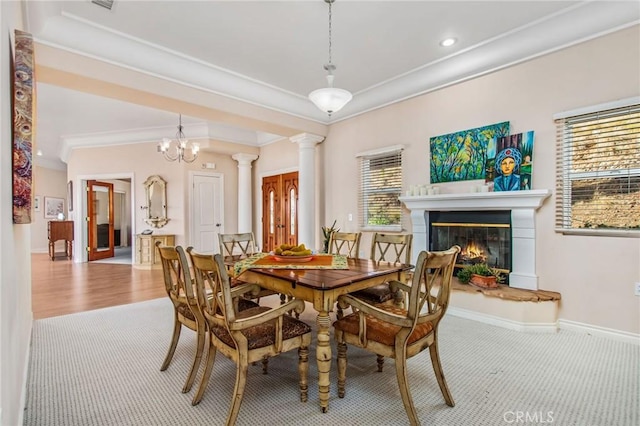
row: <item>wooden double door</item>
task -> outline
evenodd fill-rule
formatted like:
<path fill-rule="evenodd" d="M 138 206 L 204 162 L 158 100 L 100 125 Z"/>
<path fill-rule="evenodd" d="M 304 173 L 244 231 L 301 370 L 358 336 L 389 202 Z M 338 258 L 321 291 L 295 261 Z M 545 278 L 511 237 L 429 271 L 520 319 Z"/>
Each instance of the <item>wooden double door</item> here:
<path fill-rule="evenodd" d="M 262 251 L 268 252 L 273 250 L 281 244 L 298 244 L 298 171 L 284 174 L 266 177 L 262 180 L 262 226 L 263 232 Z"/>

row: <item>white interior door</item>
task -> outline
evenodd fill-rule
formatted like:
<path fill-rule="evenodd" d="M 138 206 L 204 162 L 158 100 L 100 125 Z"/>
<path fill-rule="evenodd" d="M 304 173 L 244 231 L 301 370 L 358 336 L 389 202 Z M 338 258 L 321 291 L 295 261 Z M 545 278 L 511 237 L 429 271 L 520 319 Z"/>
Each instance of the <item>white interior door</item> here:
<path fill-rule="evenodd" d="M 192 192 L 191 201 L 192 245 L 195 251 L 202 253 L 219 253 L 218 235 L 222 230 L 224 205 L 223 202 L 223 179 L 221 174 L 205 173 L 193 172 L 191 176 L 192 183 L 191 186 Z"/>

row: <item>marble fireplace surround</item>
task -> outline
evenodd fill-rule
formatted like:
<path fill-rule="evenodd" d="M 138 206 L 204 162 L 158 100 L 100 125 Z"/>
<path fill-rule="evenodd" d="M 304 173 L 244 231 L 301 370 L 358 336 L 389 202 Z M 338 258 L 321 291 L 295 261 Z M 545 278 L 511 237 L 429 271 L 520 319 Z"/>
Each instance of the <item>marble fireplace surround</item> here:
<path fill-rule="evenodd" d="M 419 251 L 428 249 L 429 233 L 429 211 L 454 211 L 509 210 L 511 214 L 512 252 L 512 270 L 509 276 L 509 283 L 510 287 L 532 290 L 538 290 L 538 277 L 536 273 L 536 257 L 535 245 L 536 239 L 535 218 L 536 212 L 543 203 L 545 199 L 551 195 L 551 190 L 528 190 L 524 191 L 494 192 L 462 193 L 403 197 L 399 198 L 411 212 L 413 239 L 412 262 L 416 261 Z"/>

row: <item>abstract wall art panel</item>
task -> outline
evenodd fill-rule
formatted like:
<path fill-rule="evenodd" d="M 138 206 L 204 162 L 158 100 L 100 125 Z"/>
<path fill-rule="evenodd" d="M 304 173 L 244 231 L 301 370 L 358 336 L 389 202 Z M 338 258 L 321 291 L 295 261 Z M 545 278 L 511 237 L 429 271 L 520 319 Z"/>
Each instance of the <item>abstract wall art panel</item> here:
<path fill-rule="evenodd" d="M 488 145 L 493 138 L 507 136 L 509 132 L 509 121 L 494 124 L 430 138 L 430 152 L 431 156 L 430 167 L 430 183 L 437 183 L 485 179 L 486 162 Z"/>
<path fill-rule="evenodd" d="M 12 166 L 13 170 L 13 223 L 18 224 L 31 224 L 32 192 L 32 176 L 33 170 L 32 165 L 34 117 L 34 83 L 33 39 L 30 34 L 17 30 L 15 30 L 15 60 L 12 56 L 12 75 L 13 95 L 12 100 L 13 122 L 12 136 L 13 152 Z"/>

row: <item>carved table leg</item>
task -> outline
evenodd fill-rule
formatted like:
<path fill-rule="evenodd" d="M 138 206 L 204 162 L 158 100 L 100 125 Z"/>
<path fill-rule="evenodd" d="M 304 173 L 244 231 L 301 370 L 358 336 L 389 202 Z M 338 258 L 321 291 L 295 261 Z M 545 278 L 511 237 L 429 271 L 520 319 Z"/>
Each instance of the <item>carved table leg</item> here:
<path fill-rule="evenodd" d="M 328 409 L 330 382 L 330 369 L 332 357 L 329 332 L 331 323 L 328 311 L 320 311 L 317 317 L 317 324 L 318 328 L 317 335 L 317 352 L 316 350 L 318 373 L 319 399 L 322 412 L 326 413 Z"/>

